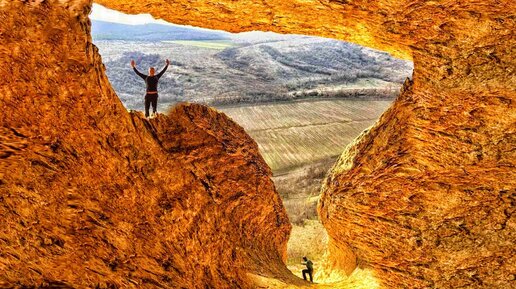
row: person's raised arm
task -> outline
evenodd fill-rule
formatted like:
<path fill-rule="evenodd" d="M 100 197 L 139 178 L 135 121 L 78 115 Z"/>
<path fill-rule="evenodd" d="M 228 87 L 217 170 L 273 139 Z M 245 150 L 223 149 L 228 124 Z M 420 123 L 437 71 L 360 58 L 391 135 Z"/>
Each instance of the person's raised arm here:
<path fill-rule="evenodd" d="M 140 72 L 136 69 L 136 65 L 134 60 L 131 60 L 131 66 L 132 66 L 135 73 L 143 79 L 145 80 L 147 77 L 148 76 Z"/>
<path fill-rule="evenodd" d="M 166 61 L 166 65 L 157 75 L 158 79 L 164 74 L 168 67 L 170 63 L 170 62 L 167 58 Z"/>

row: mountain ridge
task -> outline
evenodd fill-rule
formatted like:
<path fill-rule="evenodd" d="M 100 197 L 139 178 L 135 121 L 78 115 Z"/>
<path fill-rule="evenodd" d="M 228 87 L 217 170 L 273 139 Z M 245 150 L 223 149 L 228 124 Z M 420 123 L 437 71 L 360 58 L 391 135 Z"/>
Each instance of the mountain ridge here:
<path fill-rule="evenodd" d="M 91 33 L 94 40 L 121 40 L 144 41 L 182 40 L 203 40 L 226 39 L 230 39 L 230 34 L 226 32 L 185 26 L 160 24 L 152 23 L 133 25 L 119 23 L 100 20 L 91 20 Z"/>

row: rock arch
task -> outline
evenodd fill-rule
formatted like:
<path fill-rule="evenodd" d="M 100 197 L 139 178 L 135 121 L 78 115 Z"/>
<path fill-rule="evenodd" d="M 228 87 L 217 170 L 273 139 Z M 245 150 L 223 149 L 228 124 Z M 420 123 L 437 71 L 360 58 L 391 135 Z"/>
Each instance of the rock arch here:
<path fill-rule="evenodd" d="M 270 172 L 259 155 L 255 144 L 237 125 L 208 109 L 196 106 L 181 106 L 168 117 L 149 123 L 134 114 L 127 114 L 108 83 L 98 54 L 90 39 L 88 15 L 92 0 L 0 0 L 0 68 L 1 150 L 0 181 L 2 225 L 0 243 L 4 252 L 0 257 L 0 285 L 35 285 L 61 280 L 72 286 L 167 286 L 193 288 L 212 286 L 217 288 L 252 287 L 244 272 L 257 272 L 263 262 L 271 264 L 269 275 L 286 276 L 281 260 L 289 228 L 285 213 L 269 178 Z M 355 255 L 359 266 L 371 268 L 383 288 L 509 288 L 515 277 L 515 225 L 516 144 L 514 3 L 510 1 L 339 1 L 335 0 L 257 1 L 142 1 L 100 0 L 95 2 L 128 13 L 148 13 L 171 22 L 234 31 L 259 30 L 317 35 L 347 40 L 414 59 L 414 78 L 406 82 L 399 98 L 374 126 L 347 148 L 323 185 L 319 212 L 334 247 Z M 331 262 L 330 270 L 347 272 L 348 263 Z M 245 177 L 230 168 L 236 164 L 249 168 Z M 183 258 L 167 259 L 165 251 L 172 251 Z M 205 226 L 201 237 L 190 226 Z M 241 211 L 243 203 L 257 210 Z M 227 164 L 227 170 L 217 170 L 221 162 Z M 152 219 L 144 212 L 156 212 Z M 183 191 L 191 192 L 184 200 Z"/>

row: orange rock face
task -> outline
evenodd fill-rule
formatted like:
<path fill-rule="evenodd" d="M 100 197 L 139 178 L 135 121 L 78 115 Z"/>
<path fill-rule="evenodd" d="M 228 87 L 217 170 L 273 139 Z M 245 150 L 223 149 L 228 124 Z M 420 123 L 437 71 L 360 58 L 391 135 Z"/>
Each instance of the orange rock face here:
<path fill-rule="evenodd" d="M 169 116 L 146 122 L 137 114 L 128 114 L 109 86 L 99 56 L 89 37 L 89 12 L 91 0 L 0 1 L 0 131 L 0 221 L 0 285 L 34 285 L 57 280 L 78 287 L 92 286 L 205 287 L 253 287 L 244 275 L 270 264 L 270 275 L 286 273 L 281 261 L 289 228 L 285 213 L 269 178 L 270 174 L 253 141 L 233 122 L 205 107 L 187 105 L 176 108 Z M 414 78 L 406 83 L 401 95 L 375 126 L 347 148 L 324 183 L 319 212 L 330 236 L 332 250 L 334 261 L 331 270 L 349 272 L 354 265 L 371 269 L 382 288 L 513 288 L 516 276 L 516 221 L 514 215 L 516 204 L 516 102 L 514 1 L 392 1 L 266 0 L 262 1 L 200 0 L 142 0 L 138 1 L 98 0 L 100 4 L 129 13 L 148 13 L 175 23 L 236 31 L 263 30 L 334 37 L 381 49 L 414 61 Z"/>
<path fill-rule="evenodd" d="M 465 93 L 455 105 L 430 106 L 423 100 L 428 96 L 416 91 L 413 84 L 407 81 L 402 94 L 374 127 L 348 147 L 325 181 L 319 206 L 320 216 L 333 241 L 355 255 L 359 266 L 373 269 L 383 288 L 511 288 L 516 265 L 515 243 L 516 239 L 515 192 L 514 117 L 514 102 L 506 95 L 485 96 L 480 103 L 477 96 Z"/>
<path fill-rule="evenodd" d="M 124 1 L 98 0 L 100 4 L 129 13 L 146 12 L 169 21 L 232 31 L 261 30 L 318 35 L 342 39 L 388 51 L 398 56 L 413 59 L 415 68 L 412 81 L 406 83 L 403 93 L 376 126 L 349 147 L 326 181 L 320 204 L 320 214 L 332 241 L 334 268 L 348 273 L 356 260 L 359 266 L 374 268 L 378 279 L 384 288 L 510 288 L 516 278 L 515 225 L 516 162 L 515 147 L 516 114 L 515 39 L 514 1 L 367 1 L 363 0 L 347 1 L 310 0 L 306 1 L 157 1 L 160 5 L 149 5 L 144 1 Z M 354 253 L 350 261 L 339 260 Z M 334 252 L 338 247 L 343 253 Z"/>
<path fill-rule="evenodd" d="M 0 81 L 0 268 L 0 287 L 64 284 L 77 288 L 244 288 L 252 288 L 246 274 L 251 271 L 270 275 L 285 269 L 283 263 L 290 226 L 284 208 L 271 180 L 271 171 L 259 154 L 257 145 L 242 129 L 227 117 L 207 107 L 196 105 L 179 105 L 170 114 L 149 121 L 142 118 L 141 113 L 128 113 L 110 87 L 100 58 L 89 36 L 88 5 L 75 1 L 64 3 L 53 1 L 28 2 L 22 1 L 1 1 L 0 6 L 0 66 L 2 70 Z"/>

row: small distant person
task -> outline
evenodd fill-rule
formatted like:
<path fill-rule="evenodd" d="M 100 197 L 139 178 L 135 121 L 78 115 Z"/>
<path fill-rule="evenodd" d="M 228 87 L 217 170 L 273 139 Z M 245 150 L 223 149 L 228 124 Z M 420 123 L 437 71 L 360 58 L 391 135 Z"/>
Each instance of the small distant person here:
<path fill-rule="evenodd" d="M 310 278 L 310 282 L 314 283 L 313 282 L 313 262 L 310 260 L 305 256 L 303 259 L 304 260 L 301 264 L 306 265 L 307 269 L 302 270 L 303 278 L 305 280 L 307 280 L 306 275 L 307 274 L 308 274 Z"/>
<path fill-rule="evenodd" d="M 157 112 L 158 89 L 158 82 L 161 77 L 167 69 L 170 63 L 170 62 L 167 58 L 166 62 L 166 66 L 156 75 L 154 66 L 149 68 L 149 75 L 143 74 L 136 69 L 136 64 L 134 60 L 131 60 L 131 65 L 135 73 L 143 79 L 146 83 L 145 108 L 145 117 L 149 118 L 149 111 L 150 105 L 152 105 L 153 111 L 153 116 L 155 116 Z"/>

